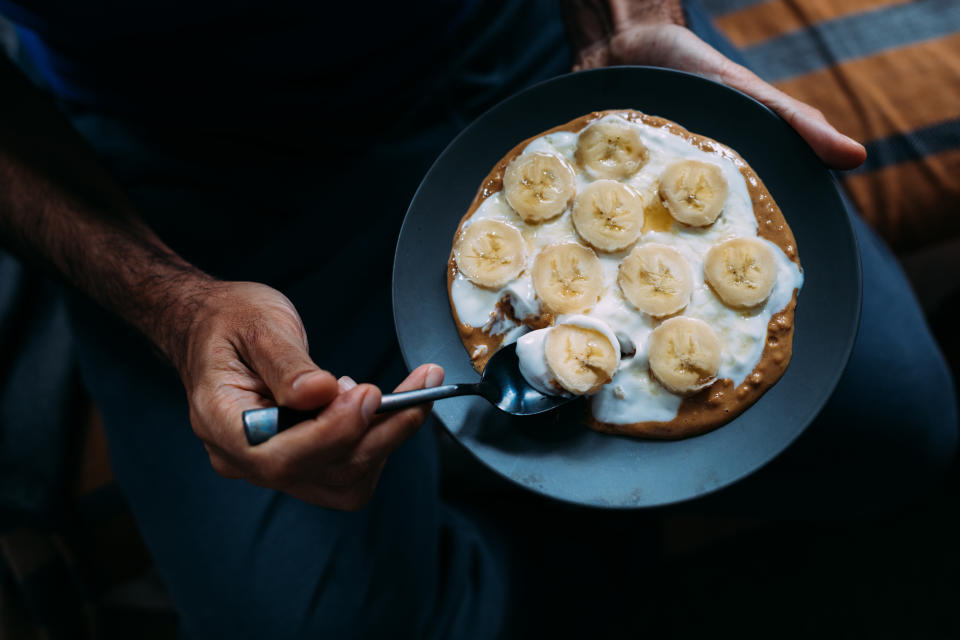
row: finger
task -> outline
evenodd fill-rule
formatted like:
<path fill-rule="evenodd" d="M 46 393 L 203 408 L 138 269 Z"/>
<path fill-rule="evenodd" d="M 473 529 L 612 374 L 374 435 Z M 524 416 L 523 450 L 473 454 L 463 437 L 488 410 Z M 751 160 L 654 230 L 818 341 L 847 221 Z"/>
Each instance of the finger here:
<path fill-rule="evenodd" d="M 831 126 L 819 111 L 770 85 L 745 68 L 735 65 L 724 79 L 726 83 L 754 97 L 772 109 L 799 133 L 826 165 L 835 169 L 852 169 L 863 163 L 866 158 L 866 149 L 860 144 Z"/>
<path fill-rule="evenodd" d="M 209 443 L 205 443 L 205 447 L 212 467 L 217 474 L 228 479 L 239 479 L 244 477 L 245 475 L 241 467 L 236 464 L 231 456 L 223 450 L 216 446 Z"/>
<path fill-rule="evenodd" d="M 343 376 L 338 379 L 338 385 L 341 392 L 345 392 L 357 386 L 357 382 L 348 376 Z"/>
<path fill-rule="evenodd" d="M 427 387 L 438 386 L 443 379 L 444 375 L 444 370 L 439 365 L 427 363 L 419 366 L 413 371 L 394 389 L 394 393 L 414 390 Z M 429 383 L 434 380 L 433 384 Z"/>
<path fill-rule="evenodd" d="M 222 383 L 201 386 L 190 396 L 190 420 L 196 434 L 208 446 L 215 445 L 235 462 L 245 459 L 249 445 L 244 432 L 242 415 L 244 411 L 274 406 L 276 402 L 263 395 L 263 391 L 250 389 L 245 385 L 231 381 Z"/>
<path fill-rule="evenodd" d="M 744 92 L 772 109 L 800 134 L 825 164 L 834 169 L 849 169 L 861 165 L 867 156 L 863 146 L 838 131 L 828 123 L 816 109 L 797 100 L 777 89 L 746 68 L 733 62 L 687 29 L 676 25 L 639 25 L 615 36 L 611 41 L 613 63 L 634 64 L 639 62 L 689 71 L 716 80 Z"/>
<path fill-rule="evenodd" d="M 341 394 L 318 414 L 316 419 L 306 421 L 278 434 L 266 442 L 254 447 L 248 447 L 247 453 L 252 463 L 266 478 L 279 484 L 286 484 L 316 476 L 317 465 L 335 460 L 351 451 L 367 431 L 379 406 L 381 394 L 375 386 L 363 384 Z"/>
<path fill-rule="evenodd" d="M 330 487 L 311 482 L 298 484 L 287 488 L 286 492 L 303 501 L 327 508 L 348 511 L 355 511 L 360 509 L 368 503 L 374 492 L 383 468 L 383 463 L 372 468 L 370 472 L 357 479 L 348 486 L 338 486 Z"/>
<path fill-rule="evenodd" d="M 379 418 L 357 446 L 356 455 L 363 459 L 376 459 L 386 457 L 417 431 L 431 412 L 432 402 L 388 414 Z M 438 386 L 443 382 L 444 370 L 437 365 L 429 364 L 417 368 L 396 390 L 397 392 Z"/>
<path fill-rule="evenodd" d="M 269 325 L 264 324 L 247 328 L 241 340 L 240 350 L 250 366 L 265 382 L 274 398 L 279 405 L 302 410 L 307 410 L 325 406 L 339 394 L 339 388 L 336 378 L 330 373 L 319 368 L 310 358 L 299 318 L 295 317 L 287 322 L 279 322 Z"/>

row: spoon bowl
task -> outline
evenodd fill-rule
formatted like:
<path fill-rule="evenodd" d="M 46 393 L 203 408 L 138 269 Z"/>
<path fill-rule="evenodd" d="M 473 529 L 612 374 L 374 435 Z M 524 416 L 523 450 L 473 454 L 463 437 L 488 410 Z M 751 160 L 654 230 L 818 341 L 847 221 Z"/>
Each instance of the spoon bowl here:
<path fill-rule="evenodd" d="M 506 413 L 519 416 L 543 413 L 574 400 L 578 396 L 568 395 L 551 395 L 545 394 L 532 387 L 521 374 L 519 367 L 519 361 L 516 351 L 516 342 L 497 351 L 489 360 L 478 384 L 480 395 Z"/>
<path fill-rule="evenodd" d="M 515 342 L 498 350 L 487 362 L 479 382 L 454 384 L 383 395 L 378 413 L 386 413 L 445 398 L 469 395 L 481 396 L 502 411 L 515 416 L 525 416 L 539 414 L 568 403 L 578 397 L 544 394 L 531 386 L 521 375 Z M 302 411 L 281 407 L 246 410 L 243 414 L 244 429 L 248 442 L 252 446 L 266 441 L 281 431 L 301 422 L 315 418 L 319 410 Z"/>

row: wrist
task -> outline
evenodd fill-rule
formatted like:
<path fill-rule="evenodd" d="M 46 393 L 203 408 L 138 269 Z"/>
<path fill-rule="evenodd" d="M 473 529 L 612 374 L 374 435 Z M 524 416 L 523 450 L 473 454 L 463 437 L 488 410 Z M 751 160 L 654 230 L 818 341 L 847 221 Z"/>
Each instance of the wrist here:
<path fill-rule="evenodd" d="M 639 1 L 623 0 L 608 0 L 613 30 L 612 36 L 639 25 L 650 24 L 650 25 L 665 24 L 685 25 L 682 7 L 682 0 L 643 0 Z"/>
<path fill-rule="evenodd" d="M 63 215 L 65 232 L 80 240 L 71 244 L 58 242 L 43 248 L 47 257 L 64 279 L 145 336 L 160 354 L 179 368 L 190 327 L 194 324 L 196 315 L 219 282 L 182 258 L 158 238 L 132 211 L 90 210 L 77 208 Z"/>
<path fill-rule="evenodd" d="M 567 0 L 563 6 L 568 35 L 573 52 L 574 70 L 599 67 L 619 63 L 611 51 L 611 43 L 618 36 L 627 32 L 638 32 L 648 27 L 653 29 L 667 25 L 685 26 L 681 0 Z"/>
<path fill-rule="evenodd" d="M 224 283 L 182 261 L 173 260 L 156 274 L 152 276 L 139 304 L 134 305 L 131 311 L 136 317 L 128 318 L 155 346 L 165 358 L 179 371 L 185 363 L 191 335 L 202 321 L 206 310 L 213 302 L 219 289 Z"/>
<path fill-rule="evenodd" d="M 81 223 L 76 235 L 84 240 L 83 250 L 65 260 L 60 270 L 67 280 L 106 309 L 118 316 L 148 339 L 159 353 L 179 369 L 188 333 L 195 322 L 197 314 L 212 295 L 220 282 L 180 257 L 137 219 L 131 219 L 123 224 L 104 224 L 102 220 L 93 220 L 86 224 Z"/>

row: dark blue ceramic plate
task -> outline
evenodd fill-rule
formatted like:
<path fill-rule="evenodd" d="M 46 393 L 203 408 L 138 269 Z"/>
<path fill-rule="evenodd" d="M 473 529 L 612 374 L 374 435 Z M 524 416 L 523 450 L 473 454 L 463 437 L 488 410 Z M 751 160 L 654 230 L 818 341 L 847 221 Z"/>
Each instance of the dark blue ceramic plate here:
<path fill-rule="evenodd" d="M 783 378 L 752 407 L 728 425 L 707 434 L 680 441 L 648 441 L 596 433 L 583 426 L 579 402 L 545 417 L 517 418 L 503 414 L 478 397 L 437 401 L 434 412 L 455 438 L 492 470 L 528 489 L 563 501 L 600 507 L 635 508 L 669 504 L 701 496 L 739 480 L 775 458 L 806 428 L 827 401 L 849 358 L 859 322 L 861 287 L 860 258 L 852 228 L 832 175 L 796 133 L 772 111 L 738 91 L 691 74 L 656 68 L 618 67 L 570 74 L 544 82 L 501 102 L 466 128 L 442 153 L 424 179 L 411 204 L 398 241 L 393 280 L 394 317 L 400 344 L 407 366 L 433 361 L 445 367 L 448 381 L 478 380 L 456 331 L 448 303 L 445 270 L 454 233 L 479 186 L 495 163 L 520 141 L 594 110 L 631 108 L 673 120 L 690 131 L 716 139 L 738 151 L 765 182 L 795 234 L 806 281 L 798 299 L 793 359 Z"/>

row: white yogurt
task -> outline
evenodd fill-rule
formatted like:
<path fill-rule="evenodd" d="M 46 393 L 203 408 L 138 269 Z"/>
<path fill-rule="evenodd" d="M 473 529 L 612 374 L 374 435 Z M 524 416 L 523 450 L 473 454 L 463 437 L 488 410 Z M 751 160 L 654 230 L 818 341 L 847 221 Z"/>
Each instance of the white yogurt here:
<path fill-rule="evenodd" d="M 734 237 L 756 237 L 758 227 L 746 183 L 734 161 L 715 153 L 708 153 L 664 128 L 629 122 L 613 114 L 603 119 L 618 119 L 639 130 L 649 152 L 649 161 L 637 174 L 623 181 L 639 191 L 647 202 L 658 197 L 656 190 L 661 173 L 673 162 L 687 158 L 718 165 L 728 185 L 728 196 L 718 221 L 705 228 L 690 228 L 675 223 L 669 232 L 646 232 L 637 243 L 655 242 L 676 248 L 690 262 L 695 279 L 691 301 L 681 314 L 706 321 L 715 330 L 724 348 L 718 378 L 728 378 L 738 387 L 758 364 L 762 354 L 771 316 L 785 308 L 804 281 L 802 272 L 775 243 L 768 242 L 777 260 L 778 272 L 774 289 L 765 304 L 748 312 L 732 309 L 723 304 L 704 281 L 703 260 L 710 246 Z M 636 310 L 621 294 L 617 281 L 619 264 L 629 251 L 614 253 L 597 252 L 603 268 L 605 290 L 597 304 L 580 316 L 600 322 L 622 345 L 635 347 L 634 355 L 622 359 L 614 379 L 593 397 L 592 412 L 599 421 L 617 424 L 673 420 L 683 398 L 666 390 L 650 376 L 647 364 L 647 338 L 660 321 Z M 495 292 L 478 287 L 459 274 L 451 289 L 453 304 L 462 323 L 516 340 L 526 329 L 507 317 L 497 317 L 496 306 L 500 300 L 509 300 L 518 319 L 541 315 L 540 305 L 533 288 L 530 269 L 539 250 L 560 241 L 581 242 L 571 222 L 570 208 L 555 219 L 538 225 L 528 225 L 509 207 L 501 191 L 486 198 L 465 225 L 484 218 L 506 221 L 519 229 L 527 242 L 527 265 L 519 277 Z M 550 378 L 542 352 L 547 330 L 533 331 L 518 340 L 518 356 L 521 352 L 521 371 L 536 389 L 547 392 Z M 574 155 L 579 134 L 562 131 L 538 137 L 524 149 L 523 154 L 539 151 L 560 155 L 575 168 Z M 578 194 L 593 179 L 579 170 L 576 177 Z M 571 322 L 577 316 L 559 316 L 556 323 Z"/>
<path fill-rule="evenodd" d="M 545 355 L 545 340 L 552 327 L 532 331 L 517 340 L 516 352 L 518 357 L 520 371 L 525 380 L 534 388 L 542 393 L 549 395 L 564 395 L 553 386 L 555 379 L 548 366 Z"/>

